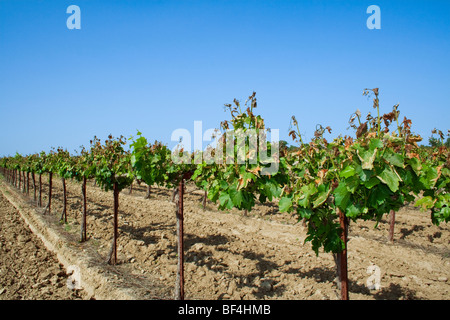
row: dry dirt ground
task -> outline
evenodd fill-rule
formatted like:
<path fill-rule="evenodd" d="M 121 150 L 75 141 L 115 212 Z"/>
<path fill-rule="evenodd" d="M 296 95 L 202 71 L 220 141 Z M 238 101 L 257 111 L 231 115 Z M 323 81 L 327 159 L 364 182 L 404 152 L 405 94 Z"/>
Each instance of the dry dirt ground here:
<path fill-rule="evenodd" d="M 236 210 L 226 212 L 218 211 L 217 206 L 208 201 L 205 211 L 202 207 L 203 192 L 195 191 L 185 196 L 185 299 L 266 299 L 307 300 L 338 299 L 335 264 L 331 254 L 321 253 L 317 257 L 308 243 L 304 244 L 306 230 L 294 215 L 279 213 L 277 206 L 273 204 L 259 205 L 246 216 Z M 389 224 L 383 219 L 375 229 L 375 221 L 352 223 L 349 228 L 348 259 L 350 300 L 416 300 L 421 299 L 450 300 L 450 224 L 432 225 L 429 214 L 410 206 L 405 206 L 396 214 L 395 243 L 389 243 L 387 239 Z M 171 190 L 153 187 L 150 199 L 143 199 L 147 188 L 134 184 L 133 191 L 124 190 L 120 193 L 118 256 L 120 269 L 143 278 L 159 279 L 161 285 L 157 291 L 158 299 L 172 299 L 176 277 L 177 262 L 176 251 L 176 220 Z M 35 278 L 23 287 L 29 288 L 31 283 L 42 281 L 39 271 L 50 267 L 29 268 L 38 266 L 52 258 L 44 249 L 33 241 L 18 240 L 19 235 L 32 236 L 8 204 L 1 199 L 0 215 L 10 217 L 2 220 L 1 239 L 2 246 L 1 271 L 1 298 L 15 299 L 19 297 L 47 299 L 44 290 L 21 290 L 16 274 L 20 272 L 24 279 Z M 106 260 L 113 234 L 112 193 L 103 192 L 90 181 L 88 185 L 88 243 Z M 66 232 L 78 237 L 82 210 L 81 185 L 68 180 L 68 222 L 64 227 Z M 55 218 L 55 228 L 62 209 L 62 185 L 60 179 L 53 178 L 52 214 Z M 368 279 L 378 274 L 366 272 L 371 265 L 378 266 L 380 286 L 379 290 L 369 290 L 366 285 Z M 49 288 L 55 298 L 65 299 L 78 298 L 70 293 L 59 293 L 57 286 L 66 281 L 52 276 L 49 280 L 57 283 Z M 23 260 L 3 257 L 6 249 L 16 252 L 25 251 Z M 63 277 L 62 271 L 56 271 L 58 264 L 53 258 L 52 264 L 58 277 Z M 48 191 L 47 176 L 42 178 L 45 196 Z M 41 214 L 43 208 L 36 208 L 36 214 Z M 187 193 L 195 187 L 188 184 Z M 16 296 L 9 294 L 16 290 Z M 30 203 L 33 197 L 31 188 Z"/>
<path fill-rule="evenodd" d="M 67 280 L 69 276 L 54 254 L 48 251 L 43 242 L 32 233 L 17 211 L 0 192 L 0 300 L 17 300 L 24 299 L 28 300 L 41 299 L 58 299 L 71 300 L 86 299 L 85 293 L 81 290 L 70 290 L 67 286 Z"/>

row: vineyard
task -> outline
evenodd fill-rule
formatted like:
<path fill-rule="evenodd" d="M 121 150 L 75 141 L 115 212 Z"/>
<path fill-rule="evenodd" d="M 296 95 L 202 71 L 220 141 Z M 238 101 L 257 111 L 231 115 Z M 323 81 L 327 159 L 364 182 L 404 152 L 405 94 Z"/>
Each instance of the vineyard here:
<path fill-rule="evenodd" d="M 293 146 L 266 141 L 266 123 L 256 112 L 257 100 L 254 92 L 243 104 L 237 100 L 225 105 L 231 117 L 222 122 L 217 145 L 202 152 L 190 153 L 182 149 L 171 150 L 161 142 L 151 143 L 140 133 L 128 140 L 110 136 L 104 141 L 95 138 L 77 154 L 71 154 L 62 147 L 38 154 L 0 158 L 0 168 L 4 181 L 21 193 L 39 215 L 51 220 L 81 248 L 91 245 L 106 265 L 128 270 L 130 274 L 147 278 L 152 285 L 150 298 L 178 299 L 448 299 L 449 236 L 447 223 L 450 219 L 450 149 L 443 144 L 444 134 L 435 128 L 441 143 L 434 147 L 419 147 L 422 138 L 412 132 L 412 121 L 401 116 L 397 105 L 388 113 L 380 115 L 379 89 L 366 89 L 363 95 L 372 97 L 375 116 L 363 116 L 358 109 L 348 120 L 355 136 L 340 135 L 331 142 L 326 139 L 332 128 L 318 125 L 313 139 L 306 144 L 301 133 L 301 123 L 292 116 L 289 135 L 293 138 Z M 238 139 L 229 139 L 231 131 Z"/>

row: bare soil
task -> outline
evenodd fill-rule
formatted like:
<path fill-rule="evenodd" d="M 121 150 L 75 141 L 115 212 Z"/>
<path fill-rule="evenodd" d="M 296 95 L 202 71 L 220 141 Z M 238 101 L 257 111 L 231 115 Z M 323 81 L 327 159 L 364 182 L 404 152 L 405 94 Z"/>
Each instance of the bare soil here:
<path fill-rule="evenodd" d="M 184 205 L 185 221 L 185 299 L 256 299 L 313 300 L 338 299 L 339 295 L 335 280 L 336 276 L 335 264 L 331 254 L 321 252 L 317 257 L 308 243 L 304 243 L 307 231 L 294 215 L 279 213 L 276 203 L 260 204 L 246 216 L 237 210 L 223 212 L 217 210 L 217 206 L 208 201 L 206 209 L 202 207 L 203 191 L 194 191 L 185 195 Z M 391 244 L 387 239 L 389 226 L 387 217 L 376 226 L 376 221 L 362 221 L 350 224 L 348 248 L 349 295 L 352 300 L 414 300 L 421 299 L 450 300 L 450 231 L 450 226 L 446 224 L 438 226 L 432 225 L 429 213 L 420 211 L 408 204 L 396 214 L 395 239 Z M 134 183 L 131 195 L 127 189 L 120 193 L 118 255 L 120 267 L 131 274 L 158 280 L 164 285 L 158 289 L 158 299 L 172 299 L 176 277 L 177 261 L 176 252 L 175 205 L 172 201 L 172 190 L 153 187 L 150 199 L 144 199 L 147 186 Z M 9 244 L 15 251 L 26 250 L 27 259 L 1 258 L 1 286 L 6 289 L 0 296 L 18 289 L 15 273 L 22 272 L 28 277 L 34 275 L 27 268 L 50 259 L 47 255 L 38 255 L 39 248 L 25 242 L 16 241 L 18 235 L 27 232 L 27 238 L 32 236 L 19 220 L 10 218 L 5 223 L 2 218 L 1 238 L 2 250 Z M 113 233 L 113 194 L 102 191 L 90 181 L 88 185 L 88 244 L 106 260 L 109 252 Z M 68 222 L 64 231 L 79 236 L 82 209 L 81 184 L 67 180 L 68 200 Z M 59 217 L 62 210 L 62 185 L 60 179 L 53 178 L 52 215 Z M 366 283 L 371 275 L 366 270 L 374 264 L 380 271 L 380 287 L 377 291 L 368 289 Z M 14 216 L 13 210 L 1 199 L 0 214 Z M 45 294 L 38 290 L 28 295 L 21 293 L 24 298 L 47 298 Z M 48 192 L 47 177 L 43 177 L 45 196 Z M 186 192 L 195 190 L 194 186 L 188 184 Z M 70 293 L 60 299 L 71 299 Z M 41 215 L 42 207 L 35 212 Z M 4 276 L 5 270 L 11 270 Z"/>
<path fill-rule="evenodd" d="M 58 261 L 54 253 L 48 251 L 43 242 L 34 235 L 22 219 L 17 211 L 0 192 L 0 300 L 19 300 L 23 299 L 30 300 L 41 299 L 74 300 L 85 299 L 87 298 L 83 290 L 72 290 L 68 288 L 67 283 L 69 276 L 64 268 Z"/>

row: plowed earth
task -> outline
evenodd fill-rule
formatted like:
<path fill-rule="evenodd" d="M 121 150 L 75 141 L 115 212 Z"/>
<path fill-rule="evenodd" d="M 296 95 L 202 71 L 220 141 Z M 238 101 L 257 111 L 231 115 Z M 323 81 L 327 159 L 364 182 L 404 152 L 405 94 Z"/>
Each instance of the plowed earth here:
<path fill-rule="evenodd" d="M 17 300 L 24 299 L 28 300 L 43 299 L 58 299 L 71 300 L 86 299 L 87 297 L 82 290 L 71 290 L 67 285 L 69 277 L 64 268 L 58 261 L 55 254 L 48 251 L 43 242 L 32 233 L 17 211 L 0 192 L 0 300 Z"/>
<path fill-rule="evenodd" d="M 304 244 L 307 229 L 293 215 L 279 213 L 276 203 L 260 204 L 246 216 L 237 210 L 218 211 L 216 205 L 208 201 L 205 211 L 202 206 L 203 191 L 195 191 L 194 185 L 187 184 L 184 203 L 185 259 L 185 299 L 283 299 L 287 300 L 324 299 L 338 299 L 339 294 L 335 281 L 336 273 L 333 255 L 321 252 L 317 257 L 308 243 Z M 348 266 L 350 299 L 359 300 L 390 299 L 450 299 L 450 225 L 433 226 L 428 213 L 407 205 L 396 214 L 395 239 L 391 244 L 387 239 L 389 226 L 387 217 L 376 226 L 376 221 L 351 223 L 349 230 L 348 255 Z M 177 265 L 177 255 L 175 205 L 172 201 L 172 190 L 153 187 L 150 199 L 144 199 L 146 186 L 134 183 L 132 194 L 127 189 L 120 193 L 118 255 L 120 267 L 133 275 L 160 280 L 161 286 L 150 289 L 159 299 L 173 299 Z M 84 297 L 67 289 L 63 284 L 66 280 L 56 261 L 39 245 L 29 239 L 33 236 L 20 220 L 16 211 L 2 197 L 0 201 L 1 227 L 1 269 L 0 298 L 56 298 L 67 299 Z M 106 261 L 113 233 L 113 194 L 102 191 L 90 181 L 88 185 L 88 242 Z M 68 200 L 68 222 L 64 227 L 65 231 L 78 238 L 82 211 L 81 184 L 67 180 Z M 57 177 L 53 179 L 52 213 L 57 227 L 62 207 L 62 183 Z M 50 278 L 52 296 L 39 287 L 30 290 L 34 283 L 46 280 L 41 275 L 44 270 L 55 270 Z M 367 280 L 379 276 L 380 289 L 370 290 L 367 286 Z M 42 178 L 44 195 L 48 192 L 47 176 Z M 52 267 L 39 266 L 50 259 Z M 23 259 L 15 258 L 15 254 L 23 251 Z M 42 214 L 43 208 L 36 208 L 36 214 Z M 376 271 L 368 272 L 368 268 L 374 265 Z M 31 204 L 33 196 L 31 188 L 29 198 Z"/>

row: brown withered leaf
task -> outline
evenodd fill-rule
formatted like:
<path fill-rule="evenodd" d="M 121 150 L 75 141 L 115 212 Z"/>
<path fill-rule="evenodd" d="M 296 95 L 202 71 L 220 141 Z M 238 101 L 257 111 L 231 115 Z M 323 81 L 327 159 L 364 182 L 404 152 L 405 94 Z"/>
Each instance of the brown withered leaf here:
<path fill-rule="evenodd" d="M 332 189 L 333 190 L 337 188 L 339 184 L 339 181 L 337 180 L 333 180 L 331 187 Z"/>
<path fill-rule="evenodd" d="M 394 119 L 395 121 L 395 114 L 394 112 L 390 112 L 390 113 L 385 114 L 381 117 L 384 117 L 382 118 L 388 120 L 392 122 Z"/>
<path fill-rule="evenodd" d="M 411 136 L 408 136 L 406 140 L 407 140 L 408 143 L 411 143 L 416 145 L 416 143 L 421 141 L 423 140 L 422 137 L 418 136 L 414 136 L 410 135 Z"/>
<path fill-rule="evenodd" d="M 410 129 L 411 127 L 412 122 L 411 120 L 406 118 L 405 116 L 404 118 L 403 124 L 405 128 L 406 129 Z"/>
<path fill-rule="evenodd" d="M 412 158 L 416 158 L 420 160 L 419 154 L 411 152 L 406 154 L 407 158 L 411 159 Z"/>
<path fill-rule="evenodd" d="M 340 152 L 338 147 L 336 146 L 334 147 L 333 148 L 333 153 L 335 157 L 339 156 Z"/>
<path fill-rule="evenodd" d="M 353 138 L 349 136 L 346 136 L 345 139 L 345 147 L 346 151 L 352 144 L 353 146 Z"/>
<path fill-rule="evenodd" d="M 295 130 L 291 130 L 289 133 L 289 137 L 290 135 L 294 141 L 296 138 L 296 134 Z"/>
<path fill-rule="evenodd" d="M 283 190 L 284 194 L 288 195 L 292 193 L 292 188 L 286 186 L 286 187 L 283 188 Z"/>
<path fill-rule="evenodd" d="M 292 122 L 292 124 L 296 126 L 298 123 L 295 117 L 296 116 L 292 116 L 291 118 Z"/>
<path fill-rule="evenodd" d="M 365 122 L 361 124 L 358 128 L 356 134 L 357 138 L 361 138 L 360 137 L 367 132 L 367 122 Z"/>
<path fill-rule="evenodd" d="M 317 175 L 318 175 L 319 178 L 323 179 L 328 171 L 327 169 L 323 169 L 319 171 Z"/>
<path fill-rule="evenodd" d="M 261 171 L 261 167 L 257 166 L 256 168 L 252 169 L 247 169 L 247 171 L 254 174 L 255 175 L 259 176 L 259 172 Z"/>

